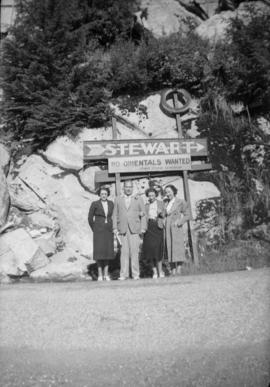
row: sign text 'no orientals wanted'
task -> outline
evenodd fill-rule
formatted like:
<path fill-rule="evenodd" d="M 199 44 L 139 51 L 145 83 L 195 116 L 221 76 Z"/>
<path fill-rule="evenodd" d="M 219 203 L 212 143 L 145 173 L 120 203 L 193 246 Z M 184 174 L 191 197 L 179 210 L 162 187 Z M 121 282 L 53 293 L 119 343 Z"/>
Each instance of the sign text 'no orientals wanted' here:
<path fill-rule="evenodd" d="M 182 154 L 180 155 L 172 155 L 164 156 L 166 155 L 156 156 L 137 156 L 129 157 L 109 158 L 108 163 L 109 173 L 118 173 L 147 172 L 158 171 L 181 170 L 191 170 L 191 158 L 190 154 Z"/>
<path fill-rule="evenodd" d="M 182 155 L 183 157 L 178 160 L 185 159 L 184 155 L 195 156 L 208 156 L 207 143 L 207 139 L 154 139 L 139 139 L 137 140 L 124 140 L 90 141 L 84 141 L 84 159 L 86 160 L 118 158 L 137 157 L 143 156 L 146 161 L 145 156 L 152 156 L 151 160 L 154 160 L 153 156 L 157 157 L 164 156 Z"/>

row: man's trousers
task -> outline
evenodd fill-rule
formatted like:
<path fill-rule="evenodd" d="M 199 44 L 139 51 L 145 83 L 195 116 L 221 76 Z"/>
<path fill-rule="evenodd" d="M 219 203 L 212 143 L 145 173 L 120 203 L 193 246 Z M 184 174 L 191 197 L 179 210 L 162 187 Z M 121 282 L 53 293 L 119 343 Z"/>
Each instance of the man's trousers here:
<path fill-rule="evenodd" d="M 120 272 L 120 276 L 125 278 L 129 278 L 129 274 L 130 260 L 131 262 L 132 278 L 139 278 L 139 252 L 141 241 L 139 234 L 132 234 L 129 229 L 125 234 L 120 234 L 121 241 L 122 245 L 121 250 L 120 263 L 121 267 Z"/>

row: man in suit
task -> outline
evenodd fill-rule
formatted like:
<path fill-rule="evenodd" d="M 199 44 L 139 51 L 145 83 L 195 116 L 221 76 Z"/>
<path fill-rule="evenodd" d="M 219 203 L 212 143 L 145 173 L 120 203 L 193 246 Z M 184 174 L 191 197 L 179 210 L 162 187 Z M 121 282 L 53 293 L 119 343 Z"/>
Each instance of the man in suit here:
<path fill-rule="evenodd" d="M 139 279 L 139 249 L 142 237 L 147 227 L 145 213 L 145 207 L 142 198 L 137 195 L 133 195 L 133 182 L 129 180 L 124 182 L 124 194 L 115 198 L 113 217 L 113 227 L 114 233 L 120 237 L 122 246 L 120 260 L 121 269 L 120 272 L 120 281 L 129 278 L 129 258 L 131 261 L 132 278 L 136 280 Z"/>

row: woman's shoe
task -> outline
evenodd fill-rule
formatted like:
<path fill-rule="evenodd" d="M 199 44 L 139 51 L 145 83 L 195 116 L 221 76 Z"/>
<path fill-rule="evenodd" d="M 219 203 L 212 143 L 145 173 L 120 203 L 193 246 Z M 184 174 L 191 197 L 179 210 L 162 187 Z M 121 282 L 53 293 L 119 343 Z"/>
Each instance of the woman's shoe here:
<path fill-rule="evenodd" d="M 111 281 L 110 277 L 107 275 L 108 276 L 104 276 L 104 280 L 107 281 Z"/>
<path fill-rule="evenodd" d="M 165 278 L 165 276 L 164 272 L 162 272 L 159 274 L 159 278 Z"/>
<path fill-rule="evenodd" d="M 103 277 L 101 276 L 99 276 L 97 280 L 98 281 L 103 281 Z"/>
<path fill-rule="evenodd" d="M 153 279 L 157 279 L 158 277 L 157 273 L 154 273 L 152 277 Z"/>

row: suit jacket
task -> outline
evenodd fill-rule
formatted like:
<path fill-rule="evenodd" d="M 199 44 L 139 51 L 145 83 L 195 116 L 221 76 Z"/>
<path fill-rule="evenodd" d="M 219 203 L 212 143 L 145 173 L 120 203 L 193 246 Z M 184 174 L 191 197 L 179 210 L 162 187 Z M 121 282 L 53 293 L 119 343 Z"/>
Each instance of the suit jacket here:
<path fill-rule="evenodd" d="M 114 203 L 113 220 L 113 230 L 117 229 L 120 234 L 125 234 L 129 228 L 130 232 L 134 234 L 140 234 L 141 232 L 146 230 L 147 226 L 145 212 L 145 206 L 143 201 L 141 197 L 137 196 L 131 197 L 130 205 L 129 208 L 126 208 L 125 200 L 124 196 L 117 196 Z"/>
<path fill-rule="evenodd" d="M 164 226 L 165 208 L 165 206 L 163 202 L 159 200 L 157 200 L 157 210 L 158 214 L 157 219 L 157 223 L 158 227 L 162 229 Z M 149 207 L 150 207 L 149 203 L 146 203 L 145 207 L 146 209 L 146 219 L 148 223 L 149 215 Z"/>
<path fill-rule="evenodd" d="M 105 223 L 105 214 L 101 200 L 97 200 L 97 201 L 92 202 L 89 212 L 88 217 L 88 221 L 91 228 L 93 232 L 97 231 L 101 231 L 105 228 L 108 229 L 112 229 L 112 220 L 113 206 L 114 206 L 112 201 L 108 200 L 108 206 L 107 223 Z"/>

